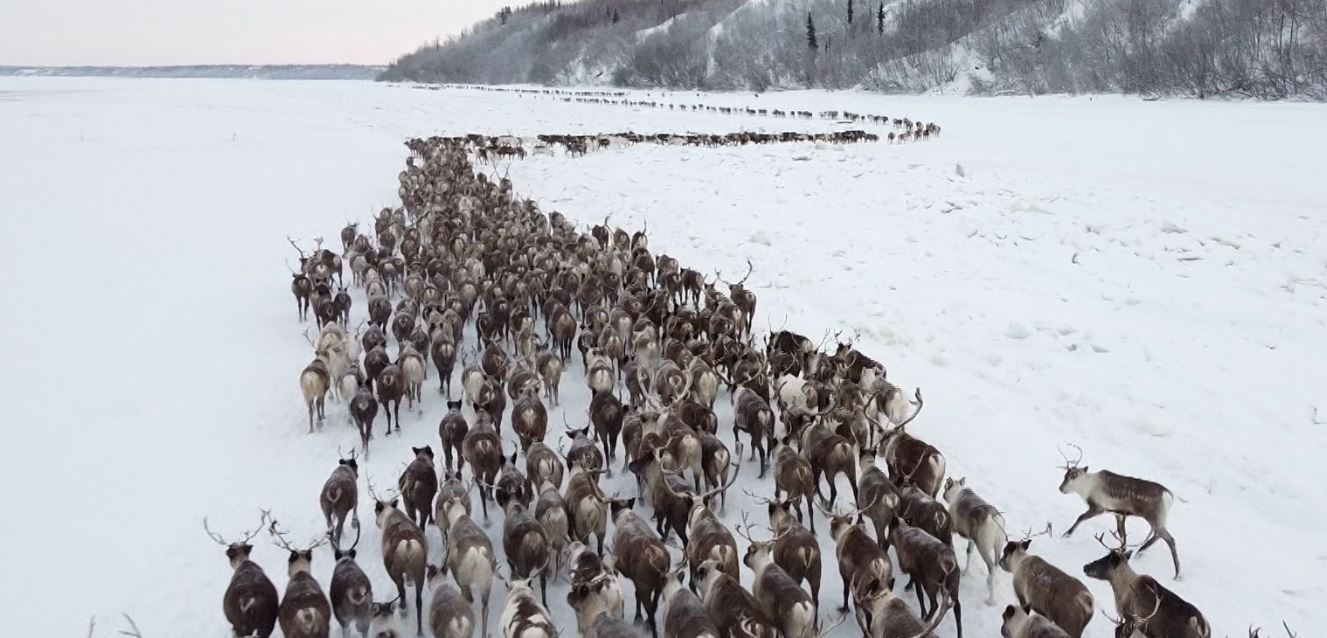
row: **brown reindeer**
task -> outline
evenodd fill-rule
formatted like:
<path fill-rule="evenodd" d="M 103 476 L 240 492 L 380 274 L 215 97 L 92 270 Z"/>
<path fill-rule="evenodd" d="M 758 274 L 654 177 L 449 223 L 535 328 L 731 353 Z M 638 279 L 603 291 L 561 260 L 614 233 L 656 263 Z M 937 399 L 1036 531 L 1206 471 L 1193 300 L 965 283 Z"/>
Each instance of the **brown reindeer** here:
<path fill-rule="evenodd" d="M 707 611 L 722 636 L 733 638 L 774 638 L 776 634 L 776 622 L 762 612 L 760 605 L 753 595 L 745 590 L 737 579 L 725 572 L 716 560 L 707 560 L 695 568 L 701 580 L 702 597 Z"/>
<path fill-rule="evenodd" d="M 434 638 L 472 638 L 475 628 L 474 610 L 469 602 L 455 585 L 446 581 L 446 574 L 443 568 L 428 564 L 427 573 L 431 595 L 428 616 L 431 633 Z"/>
<path fill-rule="evenodd" d="M 912 526 L 901 520 L 896 520 L 891 531 L 891 542 L 898 557 L 900 570 L 909 576 L 909 585 L 915 590 L 922 616 L 926 618 L 928 607 L 923 597 L 929 599 L 930 614 L 940 614 L 937 597 L 943 602 L 946 609 L 953 608 L 958 638 L 962 637 L 961 603 L 959 596 L 960 575 L 958 562 L 951 545 L 938 539 L 920 528 Z"/>
<path fill-rule="evenodd" d="M 332 616 L 330 601 L 315 578 L 311 575 L 311 563 L 314 549 L 329 541 L 325 534 L 318 540 L 311 542 L 307 548 L 297 548 L 289 543 L 278 529 L 276 519 L 271 519 L 269 529 L 275 545 L 289 551 L 288 568 L 289 578 L 280 608 L 279 621 L 283 635 L 292 638 L 325 638 L 329 635 Z"/>
<path fill-rule="evenodd" d="M 452 471 L 454 458 L 458 464 L 454 467 L 457 472 L 463 469 L 465 461 L 464 456 L 464 442 L 469 431 L 468 423 L 461 412 L 462 400 L 453 401 L 447 400 L 447 412 L 439 422 L 439 434 L 447 473 Z"/>
<path fill-rule="evenodd" d="M 326 521 L 333 545 L 339 545 L 342 537 L 345 522 L 349 514 L 353 517 L 352 527 L 359 529 L 359 522 L 357 510 L 358 492 L 357 480 L 358 474 L 358 465 L 353 453 L 350 458 L 342 458 L 325 483 L 320 494 L 320 506 Z"/>
<path fill-rule="evenodd" d="M 1028 608 L 1050 619 L 1073 638 L 1081 637 L 1083 630 L 1094 614 L 1094 599 L 1082 582 L 1070 576 L 1039 557 L 1028 553 L 1032 539 L 1028 538 L 1023 540 L 1006 544 L 999 562 L 1001 568 L 1013 574 L 1014 589 L 1020 606 Z"/>
<path fill-rule="evenodd" d="M 659 600 L 669 573 L 671 559 L 667 547 L 642 519 L 630 510 L 636 500 L 632 498 L 624 501 L 613 501 L 611 506 L 615 529 L 613 543 L 614 564 L 619 571 L 633 582 L 636 600 L 635 621 L 640 622 L 643 607 L 646 621 L 654 637 L 658 636 L 655 619 Z"/>
<path fill-rule="evenodd" d="M 1121 620 L 1118 624 L 1129 623 L 1135 631 L 1148 638 L 1210 638 L 1211 628 L 1199 610 L 1160 584 L 1153 577 L 1137 574 L 1129 564 L 1133 554 L 1128 550 L 1123 538 L 1117 535 L 1118 546 L 1113 547 L 1104 543 L 1104 535 L 1098 535 L 1097 540 L 1109 550 L 1105 556 L 1084 566 L 1084 573 L 1089 577 L 1109 582 L 1115 599 L 1116 611 Z"/>
<path fill-rule="evenodd" d="M 846 613 L 850 607 L 850 584 L 853 580 L 868 577 L 881 583 L 892 589 L 893 577 L 893 566 L 888 556 L 878 543 L 870 538 L 860 524 L 861 514 L 866 508 L 845 514 L 838 514 L 827 507 L 821 500 L 816 504 L 829 519 L 831 535 L 835 540 L 838 565 L 843 584 L 844 596 L 844 604 L 838 609 Z"/>
<path fill-rule="evenodd" d="M 795 579 L 774 560 L 773 542 L 757 542 L 750 535 L 744 512 L 744 525 L 737 530 L 750 544 L 742 562 L 752 569 L 755 575 L 752 593 L 761 611 L 766 617 L 774 620 L 781 634 L 787 638 L 816 638 L 817 607 L 811 596 L 800 587 L 799 580 Z"/>
<path fill-rule="evenodd" d="M 343 550 L 335 540 L 333 546 L 336 562 L 329 588 L 330 601 L 333 613 L 342 630 L 342 636 L 347 635 L 348 627 L 353 622 L 363 638 L 367 638 L 370 624 L 372 597 L 371 581 L 356 561 L 356 547 L 360 539 L 360 527 L 355 524 L 356 538 L 350 547 Z"/>
<path fill-rule="evenodd" d="M 419 448 L 411 447 L 415 457 L 405 469 L 399 478 L 398 485 L 403 501 L 404 509 L 410 518 L 421 530 L 426 528 L 432 518 L 433 501 L 438 491 L 438 482 L 433 452 L 430 445 Z"/>
<path fill-rule="evenodd" d="M 1158 540 L 1164 540 L 1171 552 L 1176 578 L 1180 577 L 1180 566 L 1175 541 L 1167 529 L 1167 518 L 1173 502 L 1173 494 L 1160 484 L 1103 470 L 1089 473 L 1087 466 L 1080 466 L 1082 455 L 1080 448 L 1078 458 L 1070 461 L 1066 456 L 1065 475 L 1059 490 L 1064 494 L 1075 493 L 1086 501 L 1088 508 L 1063 535 L 1069 537 L 1083 521 L 1106 512 L 1114 514 L 1117 522 L 1117 532 L 1122 539 L 1126 539 L 1125 521 L 1128 516 L 1137 516 L 1148 522 L 1152 530 L 1138 551 L 1143 552 Z"/>
<path fill-rule="evenodd" d="M 406 513 L 398 509 L 398 498 L 385 500 L 373 494 L 371 481 L 369 487 L 371 496 L 375 499 L 375 513 L 378 527 L 382 530 L 382 553 L 385 570 L 396 586 L 398 600 L 402 601 L 402 610 L 408 607 L 405 596 L 405 585 L 408 580 L 415 585 L 415 607 L 418 632 L 422 634 L 423 611 L 422 602 L 422 591 L 426 579 L 427 541 L 424 532 Z"/>
<path fill-rule="evenodd" d="M 227 541 L 219 535 L 211 531 L 205 517 L 203 523 L 206 532 L 214 541 L 226 548 L 226 555 L 233 571 L 231 579 L 223 597 L 223 611 L 236 636 L 255 636 L 266 638 L 271 635 L 277 621 L 279 608 L 276 588 L 261 568 L 249 558 L 254 547 L 248 543 L 261 532 L 267 522 L 265 514 L 258 526 L 237 541 Z"/>

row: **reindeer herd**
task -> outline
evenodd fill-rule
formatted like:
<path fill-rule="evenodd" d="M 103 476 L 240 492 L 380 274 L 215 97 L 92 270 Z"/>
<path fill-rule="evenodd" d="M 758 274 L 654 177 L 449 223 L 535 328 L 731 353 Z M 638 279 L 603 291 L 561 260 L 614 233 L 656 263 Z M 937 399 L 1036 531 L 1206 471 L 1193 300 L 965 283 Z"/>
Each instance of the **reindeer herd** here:
<path fill-rule="evenodd" d="M 1035 554 L 1032 532 L 1011 539 L 1004 513 L 951 471 L 944 453 L 915 434 L 924 398 L 889 381 L 885 366 L 848 343 L 825 344 L 786 329 L 770 330 L 759 346 L 752 323 L 758 301 L 745 276 L 729 282 L 650 251 L 648 234 L 597 224 L 583 232 L 557 211 L 547 214 L 475 168 L 476 143 L 463 137 L 408 141 L 411 158 L 399 178 L 402 207 L 380 211 L 366 234 L 353 222 L 340 231 L 341 250 L 301 248 L 291 284 L 301 322 L 312 312 L 319 332 L 307 336 L 314 356 L 298 377 L 311 432 L 353 426 L 360 444 L 334 464 L 318 498 L 326 527 L 297 545 L 266 510 L 257 527 L 229 540 L 203 526 L 225 550 L 233 571 L 222 609 L 236 636 L 271 636 L 278 622 L 286 638 L 327 637 L 335 624 L 343 634 L 387 638 L 429 632 L 436 638 L 488 636 L 495 579 L 506 592 L 495 620 L 505 638 L 551 637 L 569 632 L 550 613 L 549 582 L 564 578 L 579 634 L 592 638 L 639 636 L 821 638 L 850 617 L 869 638 L 927 638 L 952 614 L 956 636 L 963 636 L 961 584 L 975 548 L 986 568 L 986 604 L 995 604 L 998 572 L 1011 573 L 1016 601 L 1005 601 L 1002 635 L 1008 638 L 1080 637 L 1098 605 L 1081 579 Z M 1061 492 L 1080 495 L 1088 508 L 1064 535 L 1089 518 L 1109 512 L 1119 525 L 1105 555 L 1083 566 L 1084 576 L 1111 583 L 1116 637 L 1178 638 L 1211 636 L 1203 614 L 1155 578 L 1134 571 L 1124 525 L 1127 516 L 1145 519 L 1152 529 L 1138 551 L 1165 540 L 1180 575 L 1176 543 L 1165 526 L 1173 495 L 1157 483 L 1084 467 L 1081 453 L 1065 462 Z M 409 437 L 419 444 L 404 461 L 394 488 L 381 492 L 366 467 L 376 437 Z M 375 592 L 359 553 L 361 484 L 372 501 L 382 569 L 396 592 Z M 420 413 L 430 372 L 447 404 L 436 433 L 401 428 L 400 403 Z M 289 554 L 284 594 L 250 558 L 254 539 L 264 532 Z M 563 405 L 559 388 L 578 359 L 589 404 Z M 728 498 L 742 474 L 744 495 L 766 511 L 741 511 L 741 524 L 727 523 Z M 327 590 L 309 572 L 316 551 L 328 544 L 335 564 Z M 352 329 L 350 291 L 363 292 L 364 319 Z M 838 585 L 821 594 L 826 561 L 835 564 Z M 818 529 L 832 536 L 834 557 L 822 557 Z M 486 531 L 498 511 L 502 519 L 500 540 Z M 961 566 L 956 551 L 965 540 L 967 559 Z M 627 598 L 634 602 L 633 622 L 626 621 Z M 325 410 L 328 395 L 344 410 Z M 553 411 L 563 424 L 550 432 Z M 741 564 L 755 575 L 745 584 Z M 835 601 L 839 614 L 821 613 Z"/>

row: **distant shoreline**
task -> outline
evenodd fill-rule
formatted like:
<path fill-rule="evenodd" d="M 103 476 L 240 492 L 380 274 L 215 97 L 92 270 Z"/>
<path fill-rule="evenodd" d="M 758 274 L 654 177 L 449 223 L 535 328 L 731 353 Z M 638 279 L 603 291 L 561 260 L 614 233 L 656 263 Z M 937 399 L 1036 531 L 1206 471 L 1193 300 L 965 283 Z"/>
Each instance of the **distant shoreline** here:
<path fill-rule="evenodd" d="M 331 64 L 239 65 L 218 64 L 214 65 L 112 66 L 34 66 L 0 65 L 0 76 L 11 77 L 114 77 L 137 78 L 191 78 L 332 80 L 374 80 L 387 67 L 383 66 L 344 64 Z"/>

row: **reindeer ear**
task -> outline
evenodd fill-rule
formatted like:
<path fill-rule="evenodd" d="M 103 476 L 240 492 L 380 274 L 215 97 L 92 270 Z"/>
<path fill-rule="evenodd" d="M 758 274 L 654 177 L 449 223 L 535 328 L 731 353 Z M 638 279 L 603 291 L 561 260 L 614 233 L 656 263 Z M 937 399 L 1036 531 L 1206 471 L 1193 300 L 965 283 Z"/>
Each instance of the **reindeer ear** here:
<path fill-rule="evenodd" d="M 957 484 L 960 486 L 965 486 L 966 477 L 965 477 L 958 479 Z"/>
<path fill-rule="evenodd" d="M 1124 562 L 1127 562 L 1133 557 L 1134 553 L 1132 550 L 1129 550 L 1124 552 L 1123 556 Z"/>
<path fill-rule="evenodd" d="M 1031 540 L 1027 539 L 1020 542 L 1020 548 L 1025 551 L 1030 548 Z"/>

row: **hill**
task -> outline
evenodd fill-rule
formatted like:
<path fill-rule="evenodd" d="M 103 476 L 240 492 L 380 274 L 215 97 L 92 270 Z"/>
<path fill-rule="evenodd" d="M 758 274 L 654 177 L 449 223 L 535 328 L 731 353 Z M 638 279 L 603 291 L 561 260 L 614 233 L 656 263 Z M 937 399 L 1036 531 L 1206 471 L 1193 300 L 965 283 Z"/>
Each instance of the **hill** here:
<path fill-rule="evenodd" d="M 502 10 L 453 39 L 426 44 L 392 63 L 379 79 L 429 82 L 579 84 L 697 89 L 858 88 L 896 92 L 917 92 L 938 89 L 985 94 L 1097 93 L 1122 92 L 1150 95 L 1232 95 L 1265 98 L 1327 98 L 1327 0 L 890 0 L 585 0 L 572 3 L 546 2 Z"/>

